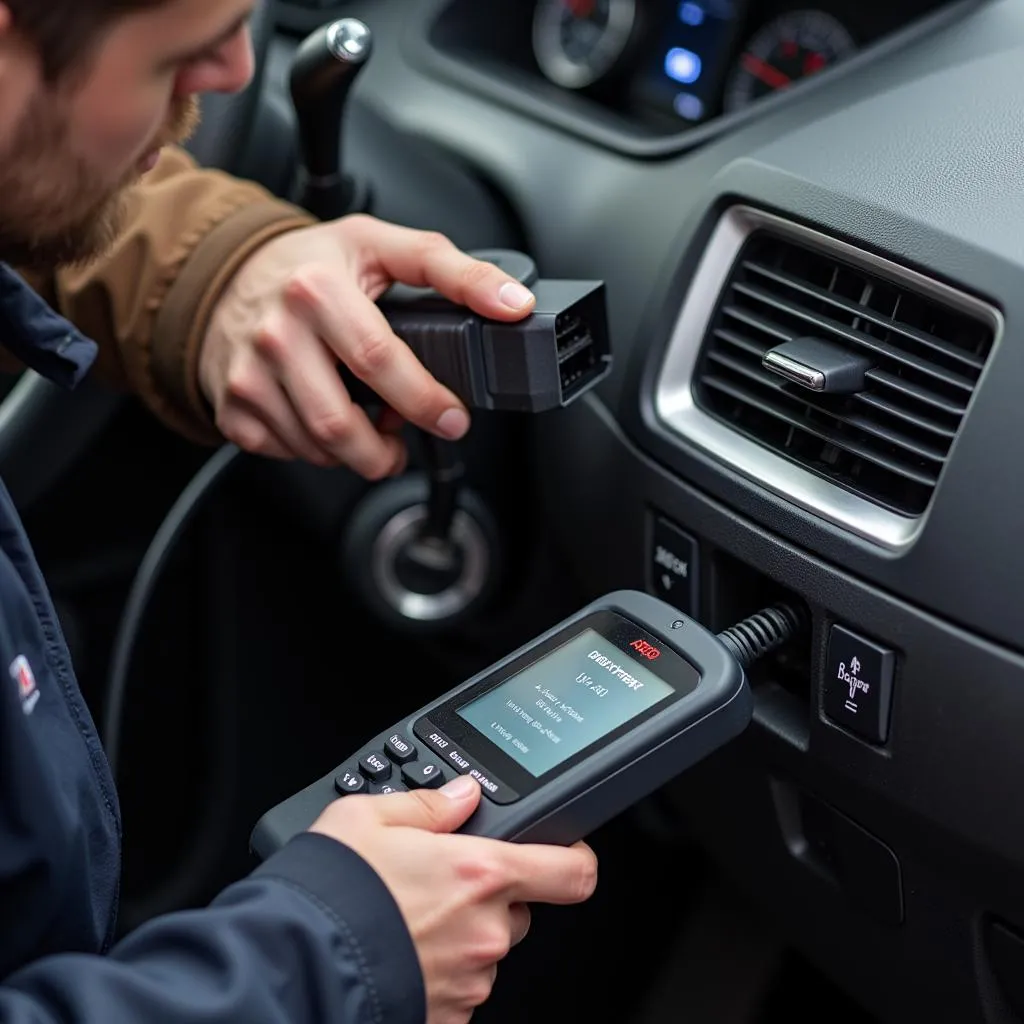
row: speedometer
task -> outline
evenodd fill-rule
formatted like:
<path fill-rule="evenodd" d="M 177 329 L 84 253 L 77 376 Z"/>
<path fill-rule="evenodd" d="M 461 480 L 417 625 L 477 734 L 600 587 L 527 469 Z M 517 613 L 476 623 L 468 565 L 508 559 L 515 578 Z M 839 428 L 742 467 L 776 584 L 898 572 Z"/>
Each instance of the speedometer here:
<path fill-rule="evenodd" d="M 585 88 L 607 75 L 625 51 L 636 20 L 636 0 L 539 0 L 535 11 L 533 27 L 533 43 L 536 59 L 543 73 L 553 82 L 565 88 L 574 89 Z"/>
<path fill-rule="evenodd" d="M 725 111 L 731 112 L 742 108 L 769 94 L 785 88 L 825 69 L 855 52 L 857 45 L 848 30 L 833 16 L 817 11 L 798 11 L 783 16 L 771 22 L 759 31 L 747 45 L 730 77 L 724 100 Z"/>

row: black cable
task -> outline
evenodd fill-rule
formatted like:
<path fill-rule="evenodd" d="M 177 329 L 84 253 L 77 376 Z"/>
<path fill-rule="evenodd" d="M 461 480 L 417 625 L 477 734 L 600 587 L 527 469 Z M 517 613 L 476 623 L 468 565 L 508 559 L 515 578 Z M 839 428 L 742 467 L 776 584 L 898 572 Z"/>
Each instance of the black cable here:
<path fill-rule="evenodd" d="M 218 450 L 198 472 L 179 497 L 164 520 L 149 547 L 137 572 L 130 591 L 114 645 L 104 711 L 101 738 L 112 774 L 116 780 L 121 744 L 125 705 L 131 670 L 143 623 L 168 561 L 179 540 L 209 496 L 242 454 L 236 446 L 226 445 Z"/>
<path fill-rule="evenodd" d="M 208 729 L 202 787 L 198 799 L 189 804 L 194 814 L 169 870 L 158 879 L 147 878 L 148 886 L 140 895 L 122 894 L 119 929 L 125 935 L 147 921 L 204 899 L 205 887 L 225 863 L 230 863 L 235 835 L 231 813 L 224 812 L 237 798 L 242 768 L 242 677 L 237 662 L 241 633 L 235 592 L 244 542 L 230 524 L 230 512 L 225 502 L 210 502 L 199 538 L 208 579 L 201 598 L 204 611 L 204 667 L 213 683 L 204 694 L 202 718 L 194 723 L 197 736 Z"/>
<path fill-rule="evenodd" d="M 115 640 L 104 709 L 101 737 L 112 773 L 116 777 L 122 741 L 122 730 L 131 670 L 143 623 L 168 561 L 179 540 L 209 496 L 243 453 L 234 445 L 224 445 L 200 470 L 178 498 L 153 539 L 135 576 Z M 458 492 L 465 470 L 456 445 L 422 431 L 421 448 L 429 482 L 428 517 L 422 539 L 448 545 L 452 521 L 457 509 Z"/>
<path fill-rule="evenodd" d="M 429 487 L 427 503 L 427 519 L 422 532 L 422 537 L 446 542 L 450 540 L 451 528 L 458 505 L 458 491 L 465 474 L 465 468 L 456 443 L 443 440 L 424 431 L 420 431 L 420 445 Z"/>
<path fill-rule="evenodd" d="M 749 668 L 752 664 L 783 645 L 803 630 L 807 623 L 805 612 L 800 608 L 781 601 L 757 613 L 718 634 L 719 638 L 744 668 Z"/>

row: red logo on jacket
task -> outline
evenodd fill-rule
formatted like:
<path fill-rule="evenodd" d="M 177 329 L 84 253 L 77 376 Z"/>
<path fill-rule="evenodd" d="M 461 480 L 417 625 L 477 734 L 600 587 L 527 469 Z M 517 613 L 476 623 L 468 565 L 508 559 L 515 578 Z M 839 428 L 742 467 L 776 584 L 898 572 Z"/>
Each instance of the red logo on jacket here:
<path fill-rule="evenodd" d="M 40 696 L 32 669 L 26 657 L 20 654 L 10 665 L 9 672 L 13 680 L 17 683 L 24 713 L 31 714 Z"/>

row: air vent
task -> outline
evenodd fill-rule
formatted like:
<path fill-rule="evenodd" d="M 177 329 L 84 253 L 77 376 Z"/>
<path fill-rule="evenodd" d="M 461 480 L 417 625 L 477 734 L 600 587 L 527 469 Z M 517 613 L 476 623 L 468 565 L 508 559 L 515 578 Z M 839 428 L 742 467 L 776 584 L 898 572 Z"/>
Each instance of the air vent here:
<path fill-rule="evenodd" d="M 937 297 L 942 290 L 910 287 L 908 274 L 889 274 L 882 260 L 857 265 L 846 246 L 832 250 L 762 228 L 751 232 L 742 245 L 712 315 L 692 384 L 696 405 L 735 431 L 830 482 L 901 516 L 920 516 L 927 507 L 995 340 L 992 319 L 972 316 Z M 763 368 L 762 357 L 778 344 L 813 337 L 870 361 L 863 390 L 853 394 L 817 393 Z"/>

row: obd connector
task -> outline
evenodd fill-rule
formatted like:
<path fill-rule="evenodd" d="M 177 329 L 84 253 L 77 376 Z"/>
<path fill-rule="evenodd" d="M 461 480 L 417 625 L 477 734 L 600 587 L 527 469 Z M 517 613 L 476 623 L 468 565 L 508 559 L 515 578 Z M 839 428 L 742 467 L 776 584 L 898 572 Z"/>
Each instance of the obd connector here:
<path fill-rule="evenodd" d="M 611 369 L 612 361 L 604 284 L 600 282 L 539 279 L 531 285 L 537 301 L 533 312 L 518 323 L 489 320 L 430 291 L 395 287 L 381 299 L 380 306 L 395 333 L 405 342 L 437 380 L 449 388 L 471 409 L 538 413 L 566 406 L 603 380 Z M 366 388 L 351 381 L 351 375 L 344 371 L 356 402 L 365 396 Z"/>

